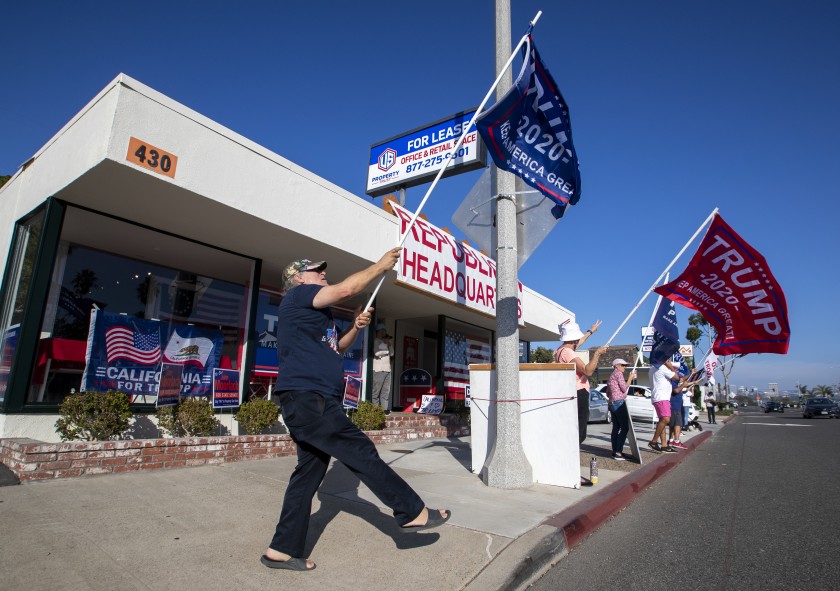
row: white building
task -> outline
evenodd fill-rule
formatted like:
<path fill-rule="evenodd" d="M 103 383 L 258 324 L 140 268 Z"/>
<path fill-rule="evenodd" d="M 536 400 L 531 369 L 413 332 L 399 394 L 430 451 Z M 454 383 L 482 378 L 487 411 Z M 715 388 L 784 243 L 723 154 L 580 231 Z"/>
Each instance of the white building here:
<path fill-rule="evenodd" d="M 337 280 L 374 262 L 398 241 L 397 219 L 362 196 L 353 195 L 125 75 L 119 75 L 0 187 L 0 252 L 6 253 L 0 301 L 0 437 L 27 437 L 54 442 L 58 403 L 81 384 L 91 308 L 121 314 L 131 321 L 160 320 L 162 350 L 171 344 L 172 326 L 191 326 L 218 334 L 217 361 L 200 361 L 239 371 L 240 400 L 268 390 L 277 371 L 273 322 L 283 266 L 297 258 L 329 261 L 328 276 Z M 427 370 L 450 399 L 460 396 L 443 385 L 448 336 L 482 342 L 492 351 L 495 318 L 394 282 L 389 275 L 375 302 L 377 318 L 384 319 L 397 347 L 394 376 L 413 365 Z M 559 304 L 524 287 L 520 336 L 523 342 L 556 340 L 558 324 L 573 315 Z M 369 342 L 366 337 L 346 362 L 346 372 L 367 382 Z M 154 412 L 154 392 L 135 382 L 132 393 L 136 413 Z M 410 402 L 394 384 L 394 406 Z M 121 383 L 129 384 L 133 378 L 125 374 Z"/>

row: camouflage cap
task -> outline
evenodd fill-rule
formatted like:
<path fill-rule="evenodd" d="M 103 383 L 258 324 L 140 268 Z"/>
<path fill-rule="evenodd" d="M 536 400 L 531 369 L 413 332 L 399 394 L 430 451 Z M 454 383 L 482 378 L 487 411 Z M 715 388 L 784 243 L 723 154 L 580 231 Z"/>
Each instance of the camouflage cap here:
<path fill-rule="evenodd" d="M 287 291 L 295 286 L 296 284 L 292 278 L 299 273 L 307 271 L 323 271 L 327 266 L 326 261 L 314 262 L 308 259 L 299 259 L 288 264 L 283 271 L 283 289 Z"/>

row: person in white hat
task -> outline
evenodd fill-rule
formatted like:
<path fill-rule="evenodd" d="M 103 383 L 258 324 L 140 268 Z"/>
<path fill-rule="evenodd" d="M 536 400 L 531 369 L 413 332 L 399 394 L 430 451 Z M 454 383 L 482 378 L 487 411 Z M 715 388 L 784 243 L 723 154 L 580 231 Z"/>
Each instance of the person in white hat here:
<path fill-rule="evenodd" d="M 555 350 L 555 362 L 560 363 L 574 363 L 576 370 L 579 440 L 581 444 L 586 437 L 589 417 L 589 394 L 590 386 L 588 378 L 594 373 L 601 355 L 609 348 L 605 346 L 599 347 L 592 355 L 589 363 L 585 364 L 574 352 L 597 330 L 601 323 L 600 319 L 585 333 L 581 332 L 578 324 L 568 321 L 560 325 L 560 338 L 564 343 Z"/>
<path fill-rule="evenodd" d="M 611 437 L 612 455 L 614 460 L 624 461 L 623 450 L 630 427 L 630 419 L 626 402 L 629 386 L 625 380 L 624 373 L 629 363 L 621 358 L 616 358 L 612 364 L 614 369 L 607 383 L 607 393 L 609 400 L 609 409 L 613 416 Z M 629 375 L 630 380 L 635 379 L 637 374 L 634 368 Z"/>

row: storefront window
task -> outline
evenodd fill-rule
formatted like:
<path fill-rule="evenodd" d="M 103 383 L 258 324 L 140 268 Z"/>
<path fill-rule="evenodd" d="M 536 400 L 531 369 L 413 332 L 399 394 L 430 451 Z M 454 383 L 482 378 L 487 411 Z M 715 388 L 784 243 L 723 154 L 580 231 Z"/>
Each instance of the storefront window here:
<path fill-rule="evenodd" d="M 27 402 L 57 404 L 69 393 L 80 390 L 87 359 L 101 347 L 105 359 L 97 368 L 88 367 L 87 386 L 116 386 L 130 395 L 135 403 L 154 403 L 156 396 L 156 374 L 160 362 L 148 361 L 158 346 L 164 360 L 185 365 L 182 395 L 209 395 L 213 368 L 240 369 L 248 303 L 247 293 L 253 266 L 253 260 L 69 206 L 66 214 L 41 330 L 41 336 Z M 117 353 L 110 329 L 120 323 L 128 327 L 128 352 Z"/>
<path fill-rule="evenodd" d="M 447 318 L 445 322 L 445 331 L 443 357 L 444 366 L 443 371 L 443 387 L 447 400 L 463 400 L 465 396 L 465 390 L 469 383 L 469 364 L 492 363 L 492 332 L 487 330 Z"/>
<path fill-rule="evenodd" d="M 257 347 L 255 355 L 255 361 L 249 382 L 249 391 L 250 397 L 268 398 L 278 374 L 277 332 L 278 310 L 282 297 L 277 291 L 261 289 L 259 294 L 255 328 L 257 335 Z M 352 347 L 343 353 L 345 378 L 354 378 L 364 385 L 363 370 L 368 332 L 365 328 L 357 337 Z M 352 323 L 354 310 L 340 306 L 333 306 L 331 310 L 339 333 L 344 332 Z"/>
<path fill-rule="evenodd" d="M 35 264 L 45 217 L 44 207 L 27 219 L 16 225 L 9 261 L 6 271 L 7 282 L 4 300 L 0 309 L 0 408 L 4 407 L 12 364 L 20 330 L 20 325 Z"/>

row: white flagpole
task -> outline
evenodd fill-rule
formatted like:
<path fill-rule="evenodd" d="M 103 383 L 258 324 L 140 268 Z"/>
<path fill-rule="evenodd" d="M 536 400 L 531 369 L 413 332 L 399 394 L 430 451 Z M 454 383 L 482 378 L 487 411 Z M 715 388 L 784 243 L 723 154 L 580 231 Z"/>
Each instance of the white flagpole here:
<path fill-rule="evenodd" d="M 701 232 L 712 220 L 718 212 L 718 208 L 714 208 L 712 212 L 676 256 L 645 293 L 636 305 L 615 332 L 605 344 L 608 347 L 612 341 L 635 313 L 647 297 L 660 282 L 665 275 L 669 272 L 671 268 L 688 248 Z"/>
<path fill-rule="evenodd" d="M 401 236 L 398 246 L 402 246 L 415 223 L 426 202 L 445 171 L 450 161 L 474 126 L 475 121 L 492 95 L 505 73 L 512 63 L 521 46 L 525 43 L 533 27 L 541 16 L 542 11 L 538 11 L 534 18 L 530 23 L 528 32 L 522 37 L 510 56 L 508 60 L 484 98 L 476 110 L 468 125 L 464 129 L 462 134 L 452 150 L 447 155 L 441 167 L 407 226 L 405 233 Z M 380 279 L 367 304 L 362 310 L 365 311 L 370 308 L 384 280 L 385 274 Z"/>
<path fill-rule="evenodd" d="M 655 317 L 656 312 L 661 302 L 663 295 L 658 295 L 658 297 L 649 321 L 647 326 L 650 327 Z M 635 372 L 641 360 L 643 356 L 643 351 L 640 350 L 637 356 L 636 360 L 633 369 Z M 666 284 L 668 280 L 667 272 L 665 278 Z M 644 345 L 644 336 L 641 343 Z"/>

